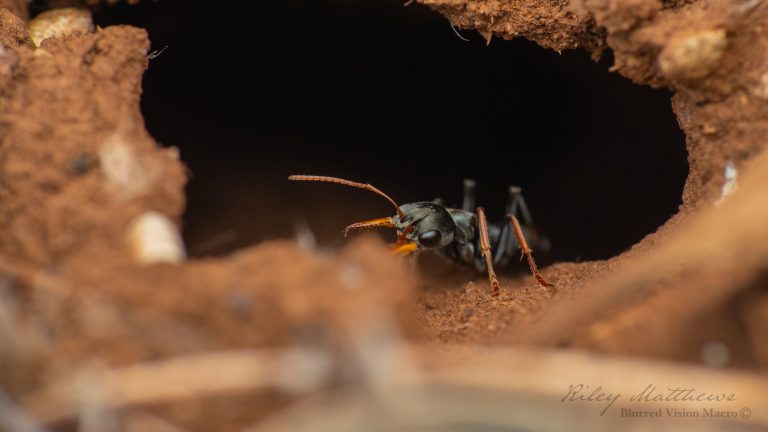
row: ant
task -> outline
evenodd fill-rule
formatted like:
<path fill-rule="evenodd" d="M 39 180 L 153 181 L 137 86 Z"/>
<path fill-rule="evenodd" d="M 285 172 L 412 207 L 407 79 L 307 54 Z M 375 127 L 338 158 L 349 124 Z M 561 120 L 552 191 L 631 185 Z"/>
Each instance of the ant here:
<path fill-rule="evenodd" d="M 367 190 L 384 197 L 395 207 L 397 214 L 393 216 L 359 222 L 346 227 L 345 236 L 350 230 L 377 227 L 395 228 L 399 237 L 393 248 L 394 254 L 405 255 L 420 250 L 437 250 L 452 260 L 463 264 L 472 265 L 481 272 L 487 272 L 494 297 L 499 295 L 500 288 L 493 264 L 505 265 L 517 250 L 527 259 L 531 272 L 541 286 L 552 287 L 539 273 L 523 229 L 516 216 L 518 210 L 529 228 L 532 224 L 532 219 L 519 187 L 510 187 L 505 222 L 488 225 L 483 207 L 475 207 L 476 182 L 467 178 L 464 182 L 464 192 L 462 209 L 446 208 L 439 201 L 407 203 L 401 206 L 383 192 L 371 185 L 334 177 L 307 175 L 291 175 L 288 180 L 300 181 L 329 182 Z M 529 235 L 539 245 L 546 247 L 546 240 L 536 235 L 531 229 L 527 229 Z M 513 239 L 513 233 L 517 243 Z"/>

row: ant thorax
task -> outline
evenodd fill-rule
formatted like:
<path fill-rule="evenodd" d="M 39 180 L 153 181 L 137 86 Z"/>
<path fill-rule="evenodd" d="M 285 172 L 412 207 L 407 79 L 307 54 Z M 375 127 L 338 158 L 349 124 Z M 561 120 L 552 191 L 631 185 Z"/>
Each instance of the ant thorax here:
<path fill-rule="evenodd" d="M 453 220 L 456 230 L 454 238 L 454 241 L 460 244 L 464 244 L 472 241 L 476 235 L 477 219 L 475 213 L 460 209 L 452 209 L 446 209 Z"/>

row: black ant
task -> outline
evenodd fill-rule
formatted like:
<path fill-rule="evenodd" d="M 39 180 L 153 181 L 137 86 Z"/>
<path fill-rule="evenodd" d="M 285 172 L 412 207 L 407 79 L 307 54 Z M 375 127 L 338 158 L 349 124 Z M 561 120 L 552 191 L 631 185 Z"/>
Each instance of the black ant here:
<path fill-rule="evenodd" d="M 392 252 L 401 255 L 424 249 L 437 250 L 456 262 L 472 265 L 480 271 L 488 273 L 493 295 L 498 295 L 500 290 L 498 279 L 493 268 L 494 264 L 505 265 L 518 249 L 527 259 L 531 272 L 541 286 L 552 287 L 539 273 L 530 248 L 516 215 L 519 211 L 528 228 L 532 225 L 532 219 L 519 188 L 511 186 L 505 222 L 488 225 L 483 207 L 475 207 L 476 182 L 472 180 L 465 180 L 462 209 L 447 208 L 437 202 L 417 202 L 400 205 L 374 186 L 333 177 L 305 175 L 291 175 L 288 180 L 327 182 L 365 189 L 378 194 L 388 200 L 398 210 L 395 216 L 376 219 L 355 223 L 346 227 L 345 236 L 350 230 L 374 227 L 388 227 L 397 229 L 398 239 Z M 546 247 L 546 242 L 529 229 L 525 229 L 529 235 L 538 244 Z"/>

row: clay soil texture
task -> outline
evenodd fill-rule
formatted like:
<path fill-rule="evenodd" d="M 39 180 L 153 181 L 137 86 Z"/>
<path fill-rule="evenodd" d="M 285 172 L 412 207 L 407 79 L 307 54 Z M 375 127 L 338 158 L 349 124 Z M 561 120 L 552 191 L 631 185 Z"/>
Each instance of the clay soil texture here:
<path fill-rule="evenodd" d="M 418 0 L 463 29 L 476 29 L 487 39 L 527 38 L 550 50 L 586 49 L 596 57 L 610 49 L 615 57 L 614 71 L 638 84 L 672 89 L 672 106 L 686 137 L 690 169 L 678 214 L 626 252 L 605 261 L 552 264 L 541 269 L 552 288 L 541 287 L 531 275 L 501 276 L 501 295 L 491 296 L 486 276 L 427 258 L 416 272 L 375 237 L 359 236 L 335 252 L 315 250 L 310 244 L 292 239 L 262 243 L 224 257 L 146 262 L 154 247 L 171 247 L 185 207 L 184 187 L 189 174 L 174 148 L 160 148 L 146 130 L 139 108 L 142 75 L 148 66 L 149 38 L 144 30 L 128 26 L 93 28 L 34 42 L 26 1 L 0 0 L 0 430 L 166 431 L 317 430 L 615 430 L 639 426 L 649 419 L 621 416 L 621 410 L 716 409 L 737 415 L 678 419 L 665 413 L 653 427 L 670 430 L 768 430 L 768 337 L 768 75 L 768 10 L 760 1 L 558 0 Z M 628 399 L 651 384 L 667 397 L 671 388 L 695 389 L 696 394 L 735 394 L 736 400 L 712 403 L 654 399 L 639 407 Z M 590 386 L 580 394 L 586 399 L 594 390 L 622 394 L 603 416 L 605 400 L 566 399 L 577 384 Z M 109 7 L 91 2 L 55 1 L 48 6 Z M 161 234 L 147 237 L 139 221 L 161 224 Z"/>

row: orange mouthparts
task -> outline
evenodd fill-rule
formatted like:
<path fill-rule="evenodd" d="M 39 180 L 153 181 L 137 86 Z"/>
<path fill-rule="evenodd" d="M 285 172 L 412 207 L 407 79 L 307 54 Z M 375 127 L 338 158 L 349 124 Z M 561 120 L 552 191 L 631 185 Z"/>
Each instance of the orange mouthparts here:
<path fill-rule="evenodd" d="M 399 243 L 394 246 L 392 253 L 395 255 L 405 255 L 413 252 L 418 249 L 418 243 L 411 241 L 405 241 Z"/>

